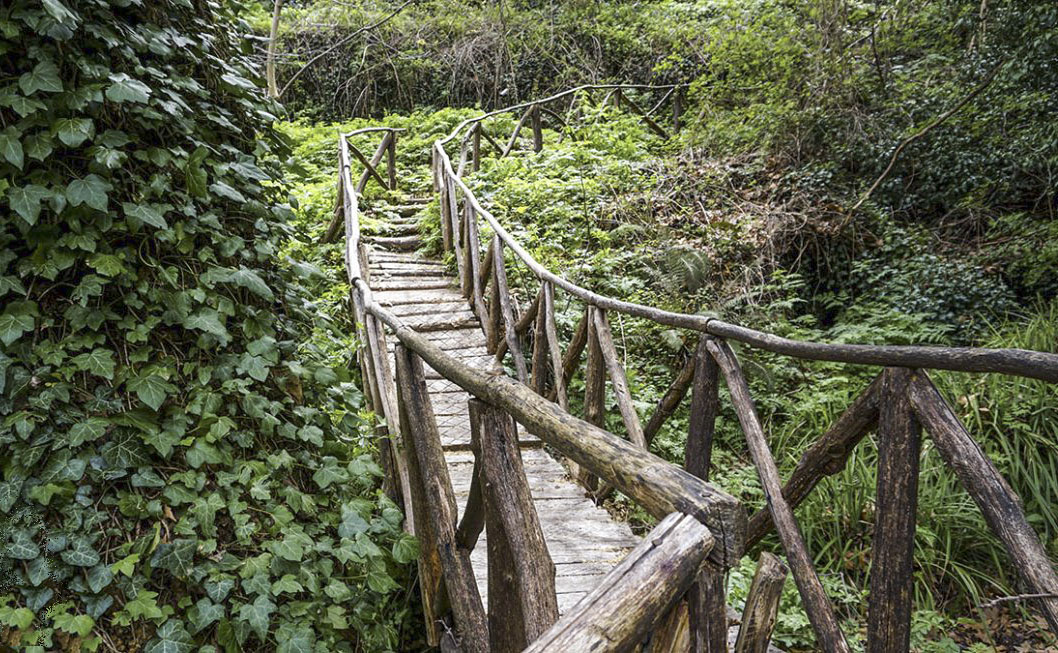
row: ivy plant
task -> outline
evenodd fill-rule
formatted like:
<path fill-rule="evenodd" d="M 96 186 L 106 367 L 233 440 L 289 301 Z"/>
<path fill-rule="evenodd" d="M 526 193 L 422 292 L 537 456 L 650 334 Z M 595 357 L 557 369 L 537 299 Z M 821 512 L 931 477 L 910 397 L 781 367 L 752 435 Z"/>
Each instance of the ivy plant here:
<path fill-rule="evenodd" d="M 0 642 L 25 651 L 121 650 L 154 653 L 259 650 L 294 652 L 395 649 L 408 611 L 409 564 L 417 556 L 414 540 L 401 532 L 402 512 L 378 490 L 378 478 L 350 359 L 323 356 L 339 341 L 355 352 L 348 323 L 315 307 L 308 282 L 321 273 L 310 265 L 284 263 L 279 255 L 292 235 L 280 164 L 287 149 L 272 127 L 274 108 L 264 102 L 231 6 L 207 0 L 13 0 L 0 9 L 0 226 Z"/>

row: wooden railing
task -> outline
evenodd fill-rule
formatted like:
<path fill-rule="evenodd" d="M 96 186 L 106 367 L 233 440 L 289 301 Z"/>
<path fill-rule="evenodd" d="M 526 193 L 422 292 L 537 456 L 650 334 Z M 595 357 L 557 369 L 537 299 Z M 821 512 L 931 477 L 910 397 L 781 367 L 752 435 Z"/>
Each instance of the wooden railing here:
<path fill-rule="evenodd" d="M 857 443 L 876 429 L 879 445 L 877 516 L 868 608 L 868 651 L 908 651 L 910 634 L 912 559 L 922 426 L 982 511 L 1054 631 L 1058 634 L 1058 576 L 1012 491 L 929 380 L 927 369 L 998 372 L 1058 382 L 1058 355 L 1027 350 L 826 344 L 791 340 L 703 316 L 669 312 L 600 295 L 575 284 L 541 266 L 480 202 L 461 174 L 483 161 L 482 138 L 502 157 L 517 151 L 522 128 L 531 125 L 530 149 L 540 151 L 546 134 L 544 117 L 563 123 L 560 112 L 601 92 L 649 120 L 669 101 L 678 127 L 680 90 L 675 87 L 584 87 L 465 121 L 432 148 L 433 185 L 440 199 L 442 246 L 456 258 L 462 292 L 479 318 L 496 363 L 506 363 L 516 378 L 476 370 L 449 356 L 375 302 L 364 276 L 348 151 L 342 138 L 339 187 L 352 301 L 365 346 L 360 353 L 369 396 L 390 437 L 382 447 L 392 493 L 402 498 L 411 524 L 424 545 L 420 569 L 431 644 L 441 640 L 443 616 L 449 614 L 465 650 L 626 650 L 646 640 L 657 651 L 687 626 L 692 651 L 726 651 L 724 572 L 769 531 L 776 530 L 818 641 L 826 651 L 849 651 L 793 513 L 820 480 L 841 470 Z M 600 497 L 617 488 L 661 521 L 599 588 L 556 623 L 553 571 L 520 465 L 511 418 L 569 459 L 583 485 Z M 741 367 L 728 340 L 799 358 L 882 366 L 881 374 L 804 454 L 791 476 L 783 484 Z M 610 314 L 621 314 L 699 333 L 697 347 L 644 426 L 636 411 L 610 329 Z M 458 518 L 422 373 L 422 361 L 471 394 L 475 480 L 463 517 Z M 738 501 L 707 483 L 721 378 L 726 385 L 767 498 L 767 507 L 747 521 Z M 770 635 L 785 570 L 780 562 L 763 554 L 745 610 L 737 651 L 762 651 Z M 648 453 L 650 442 L 691 391 L 685 470 Z M 503 534 L 494 550 L 490 534 L 489 565 L 500 569 L 486 618 L 469 566 L 469 555 L 486 520 Z M 540 284 L 523 312 L 507 282 L 508 249 Z M 583 315 L 563 351 L 556 323 L 555 292 L 584 303 Z M 485 121 L 506 111 L 522 114 L 503 148 Z M 568 390 L 585 351 L 583 417 L 571 415 Z M 627 439 L 604 430 L 606 380 L 612 389 Z M 628 99 L 634 92 L 661 96 L 649 113 Z M 397 338 L 395 379 L 388 365 L 385 327 Z M 446 146 L 460 144 L 459 164 L 453 167 Z M 493 234 L 484 243 L 482 227 Z"/>
<path fill-rule="evenodd" d="M 349 154 L 353 155 L 364 168 L 356 185 L 352 188 L 354 197 L 360 196 L 371 179 L 375 179 L 382 188 L 390 190 L 397 190 L 396 148 L 398 134 L 405 130 L 400 128 L 380 127 L 367 127 L 340 134 L 339 142 L 344 154 L 346 165 L 350 165 Z M 378 133 L 384 135 L 370 158 L 349 142 L 349 138 L 364 134 L 375 134 Z M 323 242 L 332 242 L 338 238 L 343 224 L 341 212 L 341 202 L 336 205 L 335 214 L 323 238 Z M 385 156 L 385 178 L 379 173 L 378 168 L 383 160 Z M 340 179 L 345 177 L 346 171 L 340 172 Z M 357 210 L 355 201 L 352 209 Z M 358 220 L 354 220 L 354 224 L 358 225 Z"/>

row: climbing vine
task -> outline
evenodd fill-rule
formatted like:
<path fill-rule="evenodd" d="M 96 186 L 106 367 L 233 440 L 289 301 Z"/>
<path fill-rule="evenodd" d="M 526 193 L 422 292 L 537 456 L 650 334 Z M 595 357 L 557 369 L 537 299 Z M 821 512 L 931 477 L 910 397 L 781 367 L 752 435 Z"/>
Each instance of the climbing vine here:
<path fill-rule="evenodd" d="M 203 0 L 87 0 L 80 2 L 15 0 L 0 13 L 0 117 L 0 305 L 0 642 L 24 651 L 143 650 L 152 653 L 223 650 L 337 651 L 394 649 L 407 613 L 408 562 L 416 558 L 416 542 L 401 531 L 402 514 L 377 489 L 380 470 L 373 461 L 352 364 L 351 329 L 314 305 L 312 287 L 322 275 L 313 265 L 278 258 L 292 234 L 279 164 L 286 152 L 247 60 L 229 5 Z"/>

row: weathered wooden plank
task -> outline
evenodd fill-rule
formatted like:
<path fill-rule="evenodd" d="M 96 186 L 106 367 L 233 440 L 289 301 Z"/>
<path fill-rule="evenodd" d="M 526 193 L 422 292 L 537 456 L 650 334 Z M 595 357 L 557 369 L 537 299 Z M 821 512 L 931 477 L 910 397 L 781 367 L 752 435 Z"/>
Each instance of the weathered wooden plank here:
<path fill-rule="evenodd" d="M 938 451 L 977 504 L 990 528 L 1003 543 L 1019 574 L 1032 593 L 1046 596 L 1035 601 L 1047 620 L 1052 632 L 1058 633 L 1058 576 L 1036 534 L 1026 519 L 1020 499 L 1002 475 L 977 444 L 923 371 L 919 371 L 910 382 L 909 397 L 916 414 L 923 425 L 927 428 Z"/>
<path fill-rule="evenodd" d="M 527 648 L 526 652 L 564 651 L 625 650 L 642 640 L 693 581 L 714 541 L 708 529 L 695 519 L 686 515 L 675 513 L 664 518 L 645 539 L 603 581 L 596 589 L 587 595 L 556 624 Z"/>

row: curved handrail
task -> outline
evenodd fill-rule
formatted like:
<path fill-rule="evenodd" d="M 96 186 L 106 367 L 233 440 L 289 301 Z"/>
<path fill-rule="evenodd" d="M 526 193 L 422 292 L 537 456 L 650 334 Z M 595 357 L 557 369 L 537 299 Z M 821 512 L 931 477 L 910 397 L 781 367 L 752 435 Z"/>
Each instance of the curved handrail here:
<path fill-rule="evenodd" d="M 461 129 L 492 116 L 527 108 L 535 104 L 547 103 L 579 91 L 593 89 L 628 88 L 624 85 L 584 85 L 535 102 L 527 102 L 462 121 L 447 137 L 434 142 L 435 161 L 441 165 L 440 173 L 454 182 L 477 214 L 483 216 L 498 236 L 532 272 L 539 280 L 550 282 L 593 306 L 647 319 L 664 325 L 693 330 L 715 336 L 727 338 L 767 351 L 802 359 L 882 366 L 909 367 L 970 372 L 994 372 L 1038 379 L 1054 383 L 1058 382 L 1058 354 L 1013 348 L 996 349 L 969 347 L 837 344 L 791 339 L 706 316 L 667 311 L 602 295 L 582 287 L 547 269 L 522 247 L 491 212 L 483 206 L 474 193 L 455 170 L 444 146 L 455 138 Z M 634 86 L 636 88 L 671 88 L 676 85 L 657 87 Z"/>

